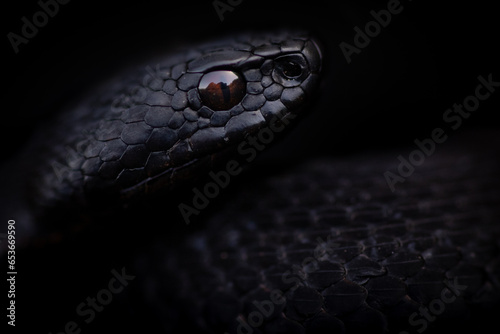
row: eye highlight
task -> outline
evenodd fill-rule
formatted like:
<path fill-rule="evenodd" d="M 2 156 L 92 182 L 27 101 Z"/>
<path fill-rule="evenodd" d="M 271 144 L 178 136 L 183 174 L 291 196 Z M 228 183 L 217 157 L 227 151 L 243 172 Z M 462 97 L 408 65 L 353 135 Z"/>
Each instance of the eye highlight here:
<path fill-rule="evenodd" d="M 245 83 L 244 79 L 237 73 L 229 70 L 219 70 L 204 74 L 199 83 L 198 88 L 201 100 L 205 105 L 215 111 L 226 110 L 230 109 L 241 101 L 246 94 Z"/>

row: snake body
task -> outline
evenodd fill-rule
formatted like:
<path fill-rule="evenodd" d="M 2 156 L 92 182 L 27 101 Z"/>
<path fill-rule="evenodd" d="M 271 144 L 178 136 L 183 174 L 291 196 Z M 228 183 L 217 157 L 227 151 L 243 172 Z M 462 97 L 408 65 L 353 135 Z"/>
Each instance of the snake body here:
<path fill-rule="evenodd" d="M 303 164 L 254 186 L 243 184 L 243 191 L 226 203 L 211 217 L 202 231 L 193 234 L 174 247 L 160 241 L 136 258 L 136 265 L 153 274 L 141 282 L 140 290 L 149 307 L 144 313 L 144 319 L 174 332 L 186 327 L 187 320 L 177 314 L 169 318 L 167 313 L 157 313 L 159 304 L 192 318 L 189 324 L 198 331 L 240 333 L 361 333 L 438 332 L 443 330 L 475 328 L 482 316 L 482 324 L 490 319 L 499 300 L 499 209 L 498 164 L 484 164 L 489 155 L 455 150 L 430 160 L 404 184 L 404 188 L 392 194 L 382 175 L 393 163 L 393 156 L 359 157 L 345 160 L 322 159 Z"/>
<path fill-rule="evenodd" d="M 468 319 L 499 303 L 498 241 L 499 227 L 498 163 L 472 150 L 433 157 L 395 193 L 390 192 L 382 173 L 391 168 L 391 158 L 337 160 L 329 158 L 300 165 L 273 177 L 252 179 L 197 221 L 198 225 L 176 240 L 180 215 L 156 209 L 159 224 L 169 224 L 167 235 L 150 236 L 149 247 L 137 247 L 128 260 L 139 278 L 127 293 L 124 312 L 145 318 L 150 329 L 177 332 L 188 328 L 207 333 L 289 333 L 423 331 L 437 323 Z M 130 206 L 147 211 L 165 196 L 173 197 L 212 169 L 223 167 L 230 156 L 241 158 L 241 143 L 274 124 L 286 124 L 304 110 L 318 92 L 324 52 L 310 34 L 282 32 L 278 33 L 243 34 L 206 43 L 154 62 L 147 70 L 132 71 L 101 86 L 78 101 L 38 138 L 28 152 L 35 152 L 42 162 L 26 181 L 34 219 L 33 235 L 70 226 L 76 221 L 97 222 L 127 217 L 113 214 Z M 437 321 L 422 320 L 421 307 L 441 307 Z M 220 75 L 220 83 L 208 77 Z"/>

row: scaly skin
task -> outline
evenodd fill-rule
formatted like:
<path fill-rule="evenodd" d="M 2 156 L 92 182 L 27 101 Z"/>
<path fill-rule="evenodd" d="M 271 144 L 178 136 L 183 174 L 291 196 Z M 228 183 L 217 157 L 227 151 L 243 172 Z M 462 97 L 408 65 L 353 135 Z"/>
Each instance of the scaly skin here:
<path fill-rule="evenodd" d="M 243 35 L 214 42 L 153 62 L 149 69 L 129 72 L 121 79 L 111 80 L 71 105 L 49 129 L 44 129 L 27 152 L 36 152 L 38 164 L 27 168 L 28 193 L 32 206 L 26 214 L 32 215 L 31 233 L 37 236 L 53 229 L 70 229 L 83 221 L 90 226 L 90 233 L 52 235 L 50 244 L 35 242 L 22 253 L 33 266 L 24 273 L 36 276 L 51 266 L 54 279 L 42 278 L 28 290 L 40 300 L 48 300 L 41 288 L 57 289 L 77 273 L 88 273 L 74 280 L 81 286 L 90 282 L 89 272 L 109 272 L 108 263 L 125 262 L 136 278 L 117 299 L 115 313 L 100 319 L 108 327 L 126 319 L 151 329 L 172 332 L 191 330 L 210 333 L 298 333 L 430 331 L 436 325 L 473 324 L 485 310 L 492 310 L 499 302 L 498 238 L 499 230 L 498 164 L 491 152 L 479 153 L 473 149 L 433 156 L 392 194 L 382 174 L 394 166 L 393 156 L 368 156 L 341 160 L 326 157 L 272 176 L 253 175 L 216 201 L 215 207 L 201 214 L 194 227 L 185 228 L 172 198 L 190 189 L 189 184 L 226 161 L 228 152 L 242 156 L 240 144 L 275 122 L 287 123 L 306 107 L 318 90 L 322 53 L 317 44 L 308 35 L 279 34 Z M 228 69 L 241 75 L 245 84 L 244 98 L 229 110 L 211 110 L 201 98 L 197 87 L 204 73 Z M 304 60 L 301 74 L 284 79 L 278 65 L 283 58 L 292 55 Z M 64 297 L 61 304 L 76 305 L 84 297 Z M 71 253 L 73 262 L 69 264 L 56 256 L 62 252 Z M 43 319 L 48 316 L 35 307 L 27 312 Z M 135 245 L 136 229 L 146 238 Z M 160 234 L 153 225 L 168 225 Z M 119 222 L 121 231 L 113 232 Z"/>
<path fill-rule="evenodd" d="M 461 329 L 483 326 L 480 316 L 489 319 L 500 300 L 500 277 L 499 256 L 500 218 L 499 163 L 489 152 L 478 153 L 471 149 L 456 150 L 451 152 L 442 151 L 429 159 L 392 193 L 382 173 L 395 168 L 394 155 L 362 156 L 343 160 L 330 158 L 318 159 L 258 182 L 254 180 L 238 185 L 238 189 L 222 203 L 201 230 L 173 246 L 159 239 L 149 251 L 143 253 L 135 263 L 149 274 L 142 277 L 138 297 L 151 307 L 140 311 L 152 328 L 163 326 L 175 332 L 189 324 L 200 332 L 257 333 L 378 333 L 407 331 L 413 333 L 454 328 Z M 168 313 L 158 313 L 157 309 L 175 309 L 186 317 L 168 317 Z"/>

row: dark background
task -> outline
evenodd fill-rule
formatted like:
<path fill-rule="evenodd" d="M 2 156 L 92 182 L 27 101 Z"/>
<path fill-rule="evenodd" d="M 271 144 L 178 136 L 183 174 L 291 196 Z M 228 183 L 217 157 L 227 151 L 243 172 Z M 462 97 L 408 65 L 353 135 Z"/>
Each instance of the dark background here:
<path fill-rule="evenodd" d="M 36 1 L 11 2 L 3 11 L 5 68 L 4 106 L 1 121 L 2 158 L 13 154 L 40 122 L 47 121 L 67 101 L 132 60 L 143 59 L 180 43 L 186 44 L 209 37 L 244 29 L 264 29 L 276 27 L 303 27 L 318 33 L 327 50 L 328 63 L 324 90 L 314 110 L 299 129 L 304 132 L 293 136 L 285 147 L 293 147 L 293 153 L 347 153 L 365 149 L 407 146 L 416 138 L 428 137 L 432 129 L 443 125 L 442 116 L 445 110 L 474 92 L 478 75 L 500 77 L 498 70 L 498 21 L 494 5 L 475 3 L 444 5 L 423 1 L 400 1 L 404 9 L 357 55 L 352 55 L 352 63 L 348 65 L 338 45 L 343 41 L 353 45 L 354 26 L 364 29 L 365 24 L 373 19 L 369 12 L 387 8 L 388 1 L 313 1 L 303 2 L 275 1 L 244 1 L 231 12 L 224 12 L 224 22 L 220 21 L 211 1 L 186 2 L 164 1 L 143 1 L 133 4 L 121 2 L 73 1 L 59 7 L 59 12 L 25 45 L 21 45 L 18 55 L 14 53 L 6 36 L 8 32 L 20 33 L 23 15 L 30 19 L 40 8 Z M 498 94 L 493 94 L 461 128 L 496 125 L 492 117 L 499 100 Z"/>
<path fill-rule="evenodd" d="M 393 150 L 402 154 L 411 150 L 413 140 L 428 138 L 433 128 L 445 126 L 442 118 L 444 111 L 474 92 L 478 76 L 493 73 L 493 80 L 500 81 L 498 41 L 498 12 L 494 4 L 460 3 L 439 6 L 429 1 L 400 1 L 404 8 L 359 55 L 352 55 L 352 64 L 348 65 L 339 48 L 341 42 L 353 43 L 355 25 L 362 29 L 372 18 L 369 11 L 386 9 L 388 1 L 301 1 L 244 1 L 231 12 L 224 13 L 224 22 L 220 21 L 211 1 L 142 1 L 131 4 L 120 1 L 72 1 L 59 7 L 59 12 L 15 55 L 6 36 L 10 32 L 20 34 L 23 15 L 31 21 L 32 15 L 41 9 L 35 0 L 5 3 L 2 12 L 4 62 L 2 112 L 0 123 L 1 159 L 11 160 L 40 125 L 47 122 L 77 95 L 136 59 L 146 59 L 179 44 L 195 43 L 206 38 L 240 30 L 268 29 L 278 27 L 301 27 L 315 32 L 326 48 L 325 75 L 321 93 L 306 116 L 287 137 L 260 158 L 305 161 L 309 155 L 350 155 L 372 150 L 378 151 Z M 102 254 L 101 264 L 78 267 L 78 262 L 86 259 L 85 252 L 74 258 L 56 248 L 43 256 L 52 256 L 54 266 L 33 266 L 25 257 L 18 258 L 21 273 L 18 300 L 30 305 L 30 311 L 25 313 L 20 305 L 17 321 L 43 332 L 62 330 L 67 320 L 78 320 L 75 314 L 76 305 L 106 286 L 111 276 L 111 268 L 121 269 L 122 261 L 113 262 L 113 252 Z M 462 132 L 490 130 L 496 131 L 499 127 L 494 114 L 498 112 L 500 92 L 496 92 L 455 132 L 449 132 L 450 136 L 460 136 Z M 106 319 L 120 319 L 110 327 L 116 330 L 141 327 L 141 320 L 122 316 L 123 308 L 115 301 L 97 320 L 81 329 L 87 333 L 97 332 L 110 322 Z M 43 291 L 29 296 L 28 291 Z"/>

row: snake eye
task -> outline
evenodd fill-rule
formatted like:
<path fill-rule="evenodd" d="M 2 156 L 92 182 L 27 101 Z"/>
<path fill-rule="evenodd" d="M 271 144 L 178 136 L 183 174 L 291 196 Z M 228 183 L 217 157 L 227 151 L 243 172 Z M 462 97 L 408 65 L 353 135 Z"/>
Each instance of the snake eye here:
<path fill-rule="evenodd" d="M 309 73 L 308 63 L 304 57 L 300 54 L 290 54 L 279 57 L 275 59 L 275 67 L 272 74 L 273 80 L 285 87 L 293 87 L 298 85 L 302 83 L 307 77 Z"/>
<path fill-rule="evenodd" d="M 220 71 L 215 71 L 204 74 L 199 84 L 198 89 L 202 102 L 208 107 L 215 111 L 227 110 L 238 104 L 242 100 L 246 93 L 244 80 L 242 79 L 240 75 L 232 71 L 224 70 L 218 70 Z"/>

